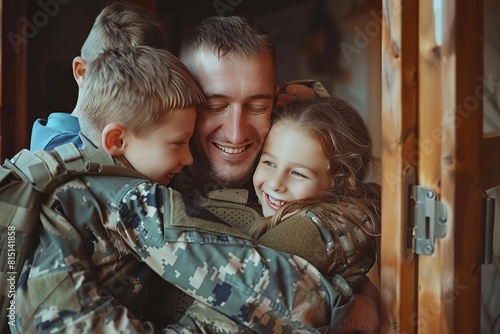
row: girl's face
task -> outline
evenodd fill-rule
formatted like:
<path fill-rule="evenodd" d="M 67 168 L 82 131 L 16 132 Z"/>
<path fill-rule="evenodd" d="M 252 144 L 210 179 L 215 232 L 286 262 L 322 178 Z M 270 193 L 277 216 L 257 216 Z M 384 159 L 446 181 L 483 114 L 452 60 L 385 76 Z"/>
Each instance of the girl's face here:
<path fill-rule="evenodd" d="M 306 132 L 286 121 L 278 121 L 271 129 L 265 141 L 264 148 L 253 178 L 255 190 L 262 206 L 264 216 L 269 216 L 274 214 L 288 201 L 306 198 L 317 194 L 322 191 L 327 190 L 330 186 L 330 178 L 328 174 L 328 160 L 323 151 L 320 143 Z"/>

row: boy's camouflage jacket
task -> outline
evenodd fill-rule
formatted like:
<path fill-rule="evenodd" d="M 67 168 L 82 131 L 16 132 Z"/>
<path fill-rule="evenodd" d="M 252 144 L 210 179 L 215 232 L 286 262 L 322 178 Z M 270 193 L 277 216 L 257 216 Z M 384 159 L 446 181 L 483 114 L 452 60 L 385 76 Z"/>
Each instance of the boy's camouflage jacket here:
<path fill-rule="evenodd" d="M 203 213 L 203 209 L 196 208 L 171 189 L 143 180 L 120 177 L 85 176 L 72 180 L 56 189 L 43 205 L 41 217 L 42 223 L 41 242 L 34 256 L 25 265 L 15 297 L 16 315 L 14 332 L 52 332 L 69 331 L 77 333 L 107 332 L 146 333 L 157 332 L 155 326 L 141 320 L 147 317 L 143 308 L 149 289 L 148 285 L 153 276 L 150 268 L 164 279 L 178 287 L 205 305 L 210 306 L 220 317 L 228 317 L 238 323 L 241 330 L 265 333 L 289 333 L 298 329 L 315 333 L 338 332 L 352 305 L 352 294 L 350 288 L 340 276 L 325 278 L 303 259 L 256 244 L 242 233 L 224 224 L 188 216 L 185 211 Z M 180 332 L 183 328 L 173 325 L 170 330 Z"/>

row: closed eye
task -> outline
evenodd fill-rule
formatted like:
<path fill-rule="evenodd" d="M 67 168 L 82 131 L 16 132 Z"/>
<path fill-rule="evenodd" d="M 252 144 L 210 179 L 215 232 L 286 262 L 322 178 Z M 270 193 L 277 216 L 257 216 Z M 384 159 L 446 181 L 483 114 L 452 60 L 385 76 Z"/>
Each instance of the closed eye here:
<path fill-rule="evenodd" d="M 261 114 L 266 113 L 269 109 L 270 111 L 269 105 L 265 104 L 267 105 L 250 105 L 246 106 L 245 111 L 246 112 L 253 114 Z"/>
<path fill-rule="evenodd" d="M 201 109 L 204 111 L 215 114 L 221 113 L 225 111 L 227 109 L 228 105 L 224 104 L 206 104 L 201 107 Z"/>

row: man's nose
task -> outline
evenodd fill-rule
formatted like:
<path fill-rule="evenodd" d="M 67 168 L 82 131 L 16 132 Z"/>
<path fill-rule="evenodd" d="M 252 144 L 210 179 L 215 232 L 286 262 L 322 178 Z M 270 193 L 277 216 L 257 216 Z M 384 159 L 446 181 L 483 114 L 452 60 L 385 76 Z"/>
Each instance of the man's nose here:
<path fill-rule="evenodd" d="M 233 144 L 240 144 L 244 142 L 249 135 L 248 130 L 248 121 L 247 116 L 242 110 L 241 106 L 232 106 L 231 110 L 227 114 L 225 121 L 224 130 L 224 134 L 227 139 Z"/>

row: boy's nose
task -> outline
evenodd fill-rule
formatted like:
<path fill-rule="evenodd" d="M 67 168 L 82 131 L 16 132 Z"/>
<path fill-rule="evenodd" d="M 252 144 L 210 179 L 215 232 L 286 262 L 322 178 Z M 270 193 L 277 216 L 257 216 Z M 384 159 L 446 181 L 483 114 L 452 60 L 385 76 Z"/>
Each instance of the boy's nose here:
<path fill-rule="evenodd" d="M 186 150 L 184 154 L 183 153 L 183 158 L 180 160 L 180 164 L 183 166 L 187 166 L 192 164 L 193 162 L 193 157 L 190 150 L 188 145 L 186 145 Z"/>

